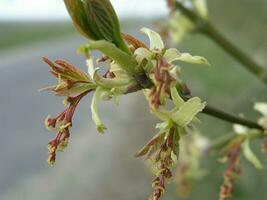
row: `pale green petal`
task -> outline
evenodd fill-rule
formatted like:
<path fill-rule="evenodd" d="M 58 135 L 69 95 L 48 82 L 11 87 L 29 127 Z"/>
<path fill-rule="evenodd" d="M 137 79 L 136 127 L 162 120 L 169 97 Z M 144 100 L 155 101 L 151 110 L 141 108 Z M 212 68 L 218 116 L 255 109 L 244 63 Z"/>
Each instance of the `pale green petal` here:
<path fill-rule="evenodd" d="M 177 65 L 173 65 L 170 71 L 170 74 L 176 81 L 178 78 L 181 74 L 181 67 Z"/>
<path fill-rule="evenodd" d="M 90 75 L 91 79 L 92 80 L 93 80 L 95 69 L 96 71 L 94 64 L 94 59 L 91 55 L 90 58 L 89 57 L 86 61 L 86 64 L 88 68 L 88 74 Z"/>
<path fill-rule="evenodd" d="M 263 115 L 267 117 L 267 103 L 263 102 L 257 102 L 256 104 L 255 102 L 254 109 L 259 112 Z"/>
<path fill-rule="evenodd" d="M 165 133 L 173 126 L 173 122 L 172 124 L 170 120 L 162 123 L 159 123 L 155 126 L 157 127 L 155 128 L 160 130 L 160 133 Z"/>
<path fill-rule="evenodd" d="M 204 19 L 208 19 L 208 10 L 207 1 L 205 0 L 194 0 L 194 2 L 193 3 L 196 9 L 200 16 Z"/>
<path fill-rule="evenodd" d="M 99 116 L 98 111 L 98 103 L 101 99 L 102 94 L 103 92 L 102 88 L 99 87 L 97 88 L 92 100 L 91 106 L 92 118 L 96 126 L 99 133 L 104 133 L 104 132 L 106 129 L 105 125 L 102 122 Z"/>
<path fill-rule="evenodd" d="M 234 123 L 233 128 L 235 132 L 236 133 L 240 135 L 247 134 L 249 130 L 247 127 L 237 124 L 235 124 Z"/>
<path fill-rule="evenodd" d="M 166 50 L 166 54 L 165 52 L 164 57 L 166 59 L 168 63 L 171 63 L 175 61 L 181 61 L 194 64 L 203 64 L 210 65 L 206 58 L 199 56 L 192 56 L 191 54 L 187 53 L 180 53 L 177 49 L 173 48 Z"/>
<path fill-rule="evenodd" d="M 192 56 L 191 54 L 187 53 L 181 53 L 181 56 L 180 57 L 175 60 L 177 60 L 189 63 L 196 64 L 201 64 L 210 65 L 210 64 L 206 58 L 199 56 Z"/>
<path fill-rule="evenodd" d="M 115 62 L 111 62 L 110 65 L 110 69 L 109 71 L 113 73 L 116 77 L 126 78 L 130 78 L 130 76 L 124 71 L 126 70 L 124 70 Z"/>
<path fill-rule="evenodd" d="M 115 78 L 111 79 L 109 78 L 105 78 L 101 76 L 96 72 L 98 71 L 95 71 L 93 78 L 93 79 L 97 85 L 101 86 L 103 88 L 109 89 L 121 87 L 126 86 L 133 82 L 133 80 L 129 78 Z"/>
<path fill-rule="evenodd" d="M 171 90 L 171 95 L 173 102 L 177 107 L 181 107 L 185 102 L 181 97 L 178 92 L 176 88 L 177 87 L 172 87 Z"/>
<path fill-rule="evenodd" d="M 267 129 L 267 117 L 263 117 L 258 120 L 258 124 L 264 128 L 265 129 Z"/>
<path fill-rule="evenodd" d="M 183 127 L 187 126 L 190 122 L 191 123 L 194 117 L 205 108 L 206 104 L 205 102 L 201 102 L 201 99 L 197 97 L 193 97 L 195 98 L 192 98 L 186 102 L 180 107 L 178 111 L 174 112 L 172 118 L 173 120 L 178 126 Z"/>
<path fill-rule="evenodd" d="M 246 140 L 242 145 L 243 152 L 246 159 L 253 164 L 255 168 L 259 169 L 263 169 L 263 165 L 262 164 L 255 154 L 253 152 L 250 147 L 249 142 L 249 140 Z"/>
<path fill-rule="evenodd" d="M 165 48 L 165 46 L 162 40 L 160 35 L 154 31 L 150 29 L 146 28 L 142 28 L 141 31 L 141 32 L 145 34 L 149 37 L 150 41 L 150 49 L 153 50 L 161 50 Z"/>
<path fill-rule="evenodd" d="M 156 111 L 152 113 L 161 120 L 164 121 L 169 121 L 171 118 L 171 113 L 166 110 L 160 109 L 159 109 Z"/>
<path fill-rule="evenodd" d="M 153 53 L 149 50 L 145 48 L 141 48 L 143 47 L 136 49 L 134 53 L 134 55 L 135 55 L 138 62 L 139 63 L 141 63 L 145 57 L 147 60 L 151 60 L 153 56 Z"/>
<path fill-rule="evenodd" d="M 175 48 L 169 48 L 171 49 L 167 49 L 164 55 L 164 57 L 168 63 L 171 63 L 177 60 L 181 57 L 181 53 Z"/>

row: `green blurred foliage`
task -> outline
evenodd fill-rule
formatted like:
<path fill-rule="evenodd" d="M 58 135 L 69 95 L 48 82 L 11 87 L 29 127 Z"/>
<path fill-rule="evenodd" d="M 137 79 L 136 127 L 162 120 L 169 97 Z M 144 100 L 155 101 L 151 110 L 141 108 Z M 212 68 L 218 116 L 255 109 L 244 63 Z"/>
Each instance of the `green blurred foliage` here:
<path fill-rule="evenodd" d="M 211 62 L 211 67 L 198 67 L 187 65 L 183 65 L 184 79 L 186 80 L 194 95 L 198 95 L 207 100 L 209 104 L 231 113 L 236 114 L 243 114 L 247 117 L 252 119 L 259 116 L 252 109 L 253 103 L 257 101 L 267 101 L 266 91 L 266 87 L 236 61 L 209 39 L 199 34 L 195 34 L 177 47 L 184 51 L 189 51 L 197 55 L 205 56 Z M 258 62 L 265 66 L 267 65 L 266 55 L 267 51 L 267 13 L 266 15 L 267 2 L 263 0 L 237 0 L 233 1 L 213 0 L 209 0 L 209 5 L 211 20 L 227 38 L 246 52 Z M 242 157 L 242 173 L 240 179 L 236 182 L 234 191 L 233 200 L 249 200 L 253 199 L 262 200 L 266 199 L 267 172 L 266 169 L 267 165 L 266 158 L 260 151 L 261 141 L 254 141 L 253 148 L 261 158 L 266 167 L 260 171 L 257 170 Z M 218 195 L 222 181 L 222 174 L 226 166 L 217 161 L 217 157 L 214 155 L 203 160 L 203 167 L 209 168 L 209 174 L 203 179 L 194 183 L 192 193 L 188 200 L 209 200 L 218 199 Z M 209 138 L 215 138 L 228 132 L 232 129 L 231 125 L 216 119 L 205 116 L 201 116 L 202 123 L 199 126 L 204 134 L 209 136 Z M 168 200 L 175 199 L 172 194 L 176 192 L 177 188 L 173 185 L 171 190 L 165 199 Z"/>
<path fill-rule="evenodd" d="M 182 66 L 183 74 L 183 78 L 192 90 L 193 95 L 199 96 L 203 99 L 208 101 L 209 104 L 234 114 L 243 114 L 249 118 L 253 118 L 258 116 L 252 109 L 254 101 L 267 101 L 266 91 L 266 87 L 219 47 L 207 38 L 199 34 L 194 34 L 177 47 L 182 51 L 188 52 L 206 57 L 211 62 L 211 67 L 184 65 Z M 267 50 L 267 0 L 236 0 L 232 1 L 218 0 L 209 0 L 210 17 L 212 21 L 225 36 L 260 63 L 267 66 L 266 56 Z M 22 45 L 31 42 L 46 40 L 68 34 L 77 34 L 69 23 L 53 23 L 0 23 L 0 51 L 6 50 L 18 45 Z M 249 200 L 253 199 L 262 200 L 266 200 L 267 174 L 266 169 L 259 171 L 255 169 L 246 160 L 242 159 L 242 174 L 238 182 L 236 182 L 233 200 Z M 222 178 L 222 174 L 225 166 L 217 162 L 217 157 L 213 155 L 203 160 L 203 167 L 207 168 L 209 173 L 205 178 L 194 183 L 192 193 L 188 200 L 211 200 L 218 199 L 218 195 Z M 201 118 L 202 123 L 199 126 L 203 134 L 207 135 L 212 139 L 231 131 L 231 125 L 213 118 L 202 115 Z M 133 30 L 137 33 L 136 27 L 146 26 L 150 27 L 153 22 L 147 21 L 128 21 L 123 23 L 123 30 Z M 176 194 L 178 189 L 173 183 L 166 195 L 165 200 L 179 199 Z M 260 141 L 254 141 L 254 149 L 261 158 L 267 168 L 266 156 L 260 152 Z"/>
<path fill-rule="evenodd" d="M 72 27 L 70 23 L 64 22 L 66 23 L 60 22 L 30 22 L 32 23 L 26 22 L 0 22 L 0 52 L 8 50 L 14 47 L 20 46 L 26 44 L 42 41 L 48 40 L 52 39 L 56 37 L 60 37 L 63 36 L 61 35 L 74 34 L 74 32 Z"/>

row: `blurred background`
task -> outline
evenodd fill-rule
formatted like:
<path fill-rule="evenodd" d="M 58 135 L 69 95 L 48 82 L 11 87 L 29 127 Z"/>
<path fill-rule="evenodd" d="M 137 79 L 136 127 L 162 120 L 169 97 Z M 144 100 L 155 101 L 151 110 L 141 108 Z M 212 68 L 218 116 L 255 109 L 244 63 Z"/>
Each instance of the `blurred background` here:
<path fill-rule="evenodd" d="M 54 83 L 49 73 L 48 67 L 42 63 L 41 58 L 46 56 L 52 59 L 64 59 L 86 71 L 84 58 L 76 53 L 76 49 L 86 41 L 73 28 L 64 7 L 63 1 L 57 0 L 36 1 L 32 0 L 0 0 L 0 89 L 1 93 L 0 106 L 0 200 L 70 200 L 74 199 L 87 200 L 108 199 L 112 200 L 119 199 L 136 200 L 147 199 L 151 192 L 151 175 L 144 163 L 133 156 L 154 134 L 155 119 L 150 116 L 147 105 L 141 93 L 128 95 L 122 98 L 119 106 L 104 102 L 100 108 L 103 119 L 108 127 L 106 135 L 99 135 L 91 121 L 90 106 L 90 97 L 84 100 L 77 111 L 72 130 L 71 143 L 64 153 L 58 154 L 57 164 L 53 167 L 46 165 L 47 153 L 46 144 L 55 136 L 44 129 L 43 119 L 49 114 L 55 115 L 63 109 L 61 99 L 46 93 L 39 93 L 38 89 Z M 234 114 L 242 113 L 250 118 L 258 116 L 251 112 L 254 101 L 267 101 L 266 88 L 234 60 L 212 42 L 201 35 L 196 34 L 189 37 L 177 47 L 182 51 L 186 51 L 206 57 L 213 66 L 205 68 L 196 66 L 183 65 L 183 79 L 186 80 L 193 93 L 208 101 L 212 105 Z M 233 1 L 217 0 L 208 1 L 211 19 L 222 32 L 226 36 L 261 64 L 266 66 L 267 40 L 267 2 L 263 0 L 237 0 Z M 164 0 L 113 0 L 114 5 L 120 16 L 123 31 L 130 33 L 140 38 L 145 39 L 139 32 L 139 28 L 146 27 L 153 28 L 155 23 L 166 20 L 167 10 Z M 256 171 L 251 164 L 242 159 L 242 175 L 236 183 L 233 200 L 265 200 L 267 187 L 267 170 Z M 208 175 L 201 180 L 194 183 L 190 200 L 213 200 L 217 198 L 225 166 L 218 163 L 214 155 L 203 160 L 203 166 L 209 171 Z M 231 131 L 231 126 L 221 121 L 201 115 L 202 122 L 199 126 L 203 133 L 212 139 Z M 179 199 L 176 185 L 172 184 L 168 189 L 164 200 Z M 266 156 L 260 153 L 260 141 L 256 141 L 253 148 L 260 155 L 263 162 L 267 167 Z"/>

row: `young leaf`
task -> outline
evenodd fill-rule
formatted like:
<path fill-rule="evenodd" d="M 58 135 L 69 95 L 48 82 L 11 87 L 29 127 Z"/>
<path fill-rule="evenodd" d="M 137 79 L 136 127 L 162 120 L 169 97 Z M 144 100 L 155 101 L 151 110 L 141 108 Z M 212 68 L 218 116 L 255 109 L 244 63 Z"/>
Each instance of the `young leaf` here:
<path fill-rule="evenodd" d="M 122 50 L 130 54 L 131 54 L 129 49 L 125 43 L 122 37 L 118 18 L 109 0 L 64 0 L 67 9 L 77 30 L 86 37 L 90 39 L 95 41 L 100 40 L 105 40 L 113 43 Z"/>

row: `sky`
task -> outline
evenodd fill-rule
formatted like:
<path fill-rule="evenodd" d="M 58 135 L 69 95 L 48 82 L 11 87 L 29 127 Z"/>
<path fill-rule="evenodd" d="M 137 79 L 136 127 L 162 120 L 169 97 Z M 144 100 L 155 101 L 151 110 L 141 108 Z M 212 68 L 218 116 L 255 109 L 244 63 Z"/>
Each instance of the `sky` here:
<path fill-rule="evenodd" d="M 64 5 L 63 0 L 4 0 L 0 0 L 0 20 L 42 20 L 67 19 L 67 14 Z M 135 16 L 138 17 L 144 17 L 163 16 L 167 14 L 167 10 L 165 0 L 111 0 L 119 16 L 123 18 L 127 18 Z"/>

